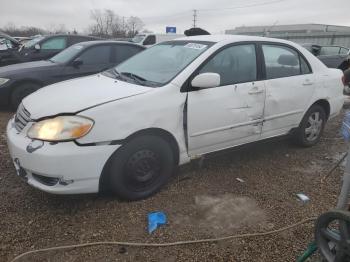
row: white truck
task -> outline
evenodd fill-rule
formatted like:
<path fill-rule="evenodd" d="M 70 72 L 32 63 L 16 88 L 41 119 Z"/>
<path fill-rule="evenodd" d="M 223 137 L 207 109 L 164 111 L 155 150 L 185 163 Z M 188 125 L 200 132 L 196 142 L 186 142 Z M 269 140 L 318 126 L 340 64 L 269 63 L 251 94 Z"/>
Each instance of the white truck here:
<path fill-rule="evenodd" d="M 181 34 L 167 33 L 169 34 L 139 34 L 134 37 L 131 41 L 138 44 L 145 46 L 150 46 L 161 42 L 174 40 L 174 39 L 182 37 L 185 35 Z"/>

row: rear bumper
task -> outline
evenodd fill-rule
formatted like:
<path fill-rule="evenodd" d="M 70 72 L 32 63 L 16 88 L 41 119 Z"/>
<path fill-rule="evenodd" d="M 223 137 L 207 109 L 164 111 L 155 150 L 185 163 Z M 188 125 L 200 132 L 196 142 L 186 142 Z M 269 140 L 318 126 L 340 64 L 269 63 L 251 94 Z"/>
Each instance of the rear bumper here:
<path fill-rule="evenodd" d="M 24 177 L 28 184 L 36 188 L 49 193 L 60 194 L 96 193 L 99 189 L 99 179 L 105 164 L 109 158 L 120 145 L 84 146 L 79 146 L 72 142 L 68 142 L 53 144 L 47 142 L 33 141 L 25 136 L 28 126 L 20 133 L 13 127 L 13 118 L 8 122 L 7 131 L 7 138 L 9 150 L 15 166 L 18 175 Z M 45 180 L 55 182 L 54 185 L 48 185 Z M 28 145 L 32 145 L 36 150 L 28 150 Z M 42 175 L 45 179 L 39 179 Z"/>
<path fill-rule="evenodd" d="M 330 115 L 329 117 L 330 119 L 338 115 L 342 109 L 344 104 L 345 98 L 345 96 L 343 95 L 336 97 L 329 100 L 330 106 Z"/>

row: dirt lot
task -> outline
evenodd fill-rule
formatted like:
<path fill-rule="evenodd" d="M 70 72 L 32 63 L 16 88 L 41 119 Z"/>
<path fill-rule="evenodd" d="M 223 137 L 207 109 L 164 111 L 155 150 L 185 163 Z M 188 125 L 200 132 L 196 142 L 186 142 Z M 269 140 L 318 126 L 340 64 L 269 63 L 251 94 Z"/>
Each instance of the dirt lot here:
<path fill-rule="evenodd" d="M 147 200 L 129 203 L 120 201 L 112 197 L 94 195 L 74 196 L 55 196 L 40 192 L 30 187 L 16 176 L 6 147 L 5 126 L 11 114 L 0 112 L 0 257 L 0 261 L 9 261 L 15 256 L 25 251 L 47 247 L 106 240 L 116 241 L 167 242 L 225 236 L 238 233 L 264 231 L 282 227 L 308 217 L 315 216 L 334 207 L 339 190 L 342 169 L 338 168 L 326 184 L 321 184 L 320 179 L 346 151 L 347 147 L 341 138 L 339 132 L 342 115 L 329 122 L 322 140 L 316 147 L 306 149 L 295 147 L 285 140 L 257 145 L 206 159 L 201 170 L 192 164 L 181 168 L 171 183 L 158 194 Z M 268 261 L 295 261 L 313 237 L 313 224 L 307 224 L 286 232 L 268 237 L 261 237 L 207 244 L 161 248 L 140 248 L 103 246 L 64 251 L 48 252 L 44 254 L 29 256 L 21 261 Z M 146 230 L 146 213 L 162 209 L 168 216 L 168 223 L 150 236 Z M 297 201 L 295 194 L 301 192 L 307 194 L 312 200 L 304 205 Z M 236 177 L 243 178 L 244 183 L 237 181 Z"/>

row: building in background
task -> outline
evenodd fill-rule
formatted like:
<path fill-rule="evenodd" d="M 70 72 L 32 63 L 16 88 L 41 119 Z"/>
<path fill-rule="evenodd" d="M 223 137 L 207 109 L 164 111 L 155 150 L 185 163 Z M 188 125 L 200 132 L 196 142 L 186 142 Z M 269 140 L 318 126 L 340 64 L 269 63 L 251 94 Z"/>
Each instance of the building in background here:
<path fill-rule="evenodd" d="M 276 38 L 285 39 L 296 42 L 301 44 L 306 43 L 310 43 L 322 45 L 338 45 L 348 47 L 350 47 L 350 27 L 344 26 L 340 26 L 320 24 L 296 24 L 292 25 L 278 25 L 256 26 L 244 26 L 238 27 L 224 31 L 227 34 L 250 35 L 257 36 L 264 36 Z"/>

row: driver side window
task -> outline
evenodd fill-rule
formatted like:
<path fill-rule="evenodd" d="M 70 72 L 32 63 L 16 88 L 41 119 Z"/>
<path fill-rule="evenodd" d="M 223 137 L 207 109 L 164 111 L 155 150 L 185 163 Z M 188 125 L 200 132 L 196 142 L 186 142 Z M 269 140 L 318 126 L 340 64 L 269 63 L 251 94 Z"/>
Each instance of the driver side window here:
<path fill-rule="evenodd" d="M 257 80 L 257 72 L 256 53 L 254 44 L 249 44 L 245 45 L 238 45 L 229 47 L 221 51 L 211 58 L 200 71 L 199 73 L 204 73 L 208 72 L 213 73 L 218 73 L 220 76 L 220 86 L 230 85 L 239 83 L 250 82 Z"/>
<path fill-rule="evenodd" d="M 65 49 L 66 47 L 66 38 L 64 37 L 55 37 L 57 38 L 52 38 L 48 40 L 41 45 L 41 49 L 46 50 L 44 49 L 51 50 L 58 50 Z"/>

